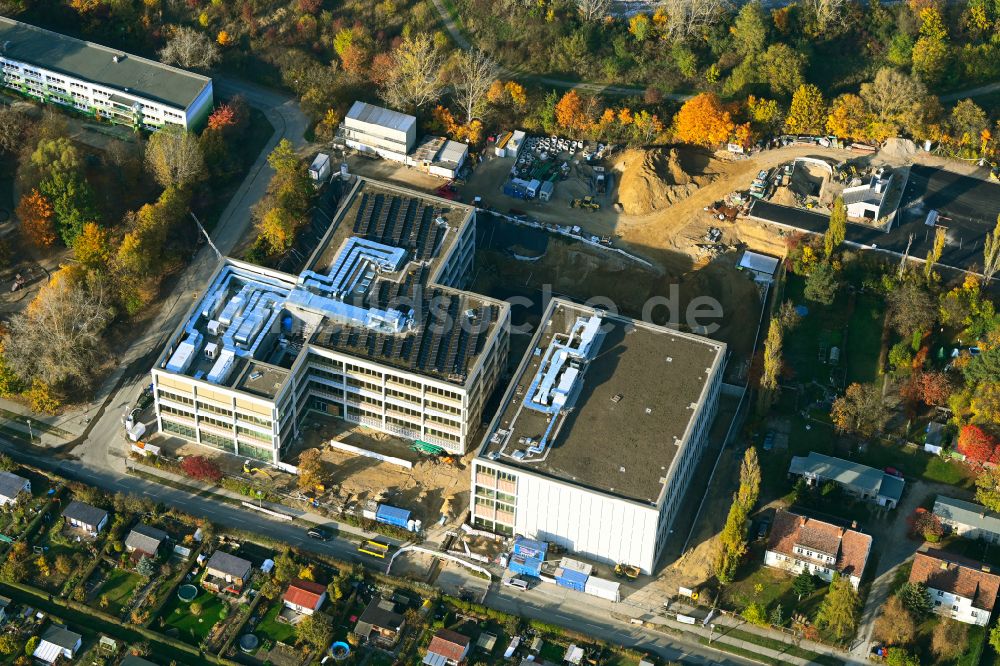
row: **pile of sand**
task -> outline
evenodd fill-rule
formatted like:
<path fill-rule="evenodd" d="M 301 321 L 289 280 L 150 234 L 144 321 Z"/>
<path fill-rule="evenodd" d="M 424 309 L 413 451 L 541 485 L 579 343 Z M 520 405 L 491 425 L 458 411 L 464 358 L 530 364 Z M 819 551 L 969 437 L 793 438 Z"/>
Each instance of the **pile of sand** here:
<path fill-rule="evenodd" d="M 643 215 L 669 206 L 688 197 L 699 188 L 711 182 L 715 176 L 706 172 L 713 159 L 707 153 L 686 149 L 667 148 L 645 150 L 635 149 L 622 153 L 613 168 L 621 173 L 618 188 L 618 201 L 627 215 Z"/>

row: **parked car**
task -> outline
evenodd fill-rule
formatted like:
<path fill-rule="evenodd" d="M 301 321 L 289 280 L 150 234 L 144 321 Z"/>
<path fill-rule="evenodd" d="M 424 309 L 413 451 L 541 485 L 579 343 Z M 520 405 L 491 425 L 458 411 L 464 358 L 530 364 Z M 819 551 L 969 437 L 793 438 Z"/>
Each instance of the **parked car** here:
<path fill-rule="evenodd" d="M 769 431 L 765 436 L 763 443 L 763 451 L 770 451 L 773 449 L 775 437 L 775 433 L 773 431 Z"/>
<path fill-rule="evenodd" d="M 767 537 L 771 524 L 771 516 L 765 515 L 760 518 L 758 525 L 757 534 L 757 539 L 763 539 Z"/>
<path fill-rule="evenodd" d="M 885 473 L 898 478 L 903 478 L 903 474 L 897 469 L 893 467 L 886 467 L 884 470 Z"/>
<path fill-rule="evenodd" d="M 332 537 L 332 533 L 328 529 L 321 526 L 316 526 L 308 529 L 307 534 L 311 538 L 324 541 L 328 540 Z"/>
<path fill-rule="evenodd" d="M 524 591 L 530 588 L 529 582 L 526 578 L 519 576 L 512 576 L 514 577 L 504 578 L 502 582 L 505 586 L 509 586 Z"/>

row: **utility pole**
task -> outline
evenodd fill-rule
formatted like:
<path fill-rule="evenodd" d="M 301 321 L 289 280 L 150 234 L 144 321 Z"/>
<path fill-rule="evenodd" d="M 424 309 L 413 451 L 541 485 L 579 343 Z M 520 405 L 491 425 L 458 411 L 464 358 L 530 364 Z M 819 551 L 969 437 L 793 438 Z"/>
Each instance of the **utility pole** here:
<path fill-rule="evenodd" d="M 898 277 L 902 277 L 906 263 L 914 237 L 914 233 L 910 233 L 908 239 L 908 243 L 906 249 L 901 258 L 898 273 Z"/>

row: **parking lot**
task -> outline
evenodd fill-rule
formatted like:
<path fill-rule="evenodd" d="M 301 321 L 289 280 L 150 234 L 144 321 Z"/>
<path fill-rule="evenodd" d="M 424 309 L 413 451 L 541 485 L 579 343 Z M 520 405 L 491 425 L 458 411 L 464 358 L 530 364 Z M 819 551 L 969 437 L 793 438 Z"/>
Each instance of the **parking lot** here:
<path fill-rule="evenodd" d="M 924 258 L 932 248 L 935 233 L 934 227 L 924 224 L 928 214 L 932 209 L 939 212 L 938 225 L 947 229 L 947 241 L 940 263 L 946 266 L 966 270 L 982 265 L 983 238 L 995 227 L 1000 210 L 1000 184 L 931 167 L 916 165 L 911 168 L 897 221 L 888 233 L 854 224 L 848 224 L 847 241 L 874 249 L 901 255 L 908 251 L 910 257 Z M 810 211 L 783 206 L 758 200 L 751 210 L 751 217 L 770 223 L 820 234 L 824 233 L 828 225 L 828 216 Z"/>

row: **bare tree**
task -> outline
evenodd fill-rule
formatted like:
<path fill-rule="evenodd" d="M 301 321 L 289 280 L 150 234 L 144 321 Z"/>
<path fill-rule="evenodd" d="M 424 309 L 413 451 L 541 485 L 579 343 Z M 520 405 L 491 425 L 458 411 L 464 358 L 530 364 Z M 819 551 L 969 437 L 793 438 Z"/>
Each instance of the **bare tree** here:
<path fill-rule="evenodd" d="M 1000 267 L 1000 216 L 998 214 L 997 223 L 993 231 L 987 234 L 984 240 L 984 263 L 983 274 L 987 283 L 991 280 L 993 276 Z"/>
<path fill-rule="evenodd" d="M 860 95 L 867 105 L 869 110 L 882 121 L 895 121 L 900 119 L 925 97 L 927 93 L 925 86 L 918 80 L 896 69 L 890 67 L 880 68 L 872 82 L 862 84 L 860 88 Z"/>
<path fill-rule="evenodd" d="M 26 137 L 32 122 L 26 113 L 16 106 L 0 106 L 0 153 L 14 153 L 23 147 L 26 142 Z"/>
<path fill-rule="evenodd" d="M 611 5 L 611 0 L 575 0 L 581 14 L 586 21 L 591 21 L 603 19 L 607 15 Z"/>
<path fill-rule="evenodd" d="M 663 4 L 667 14 L 667 30 L 671 38 L 684 39 L 691 37 L 717 22 L 731 6 L 730 0 L 666 0 Z"/>
<path fill-rule="evenodd" d="M 58 274 L 51 283 L 41 291 L 26 311 L 11 318 L 7 337 L 4 341 L 5 356 L 14 374 L 26 380 L 39 379 L 52 387 L 71 381 L 87 384 L 101 357 L 102 341 L 101 335 L 111 318 L 111 312 L 104 290 L 97 286 L 87 289 Z"/>
<path fill-rule="evenodd" d="M 481 103 L 500 73 L 500 68 L 497 62 L 486 53 L 480 50 L 476 49 L 469 52 L 461 52 L 458 57 L 458 64 L 454 86 L 456 100 L 465 112 L 466 122 L 471 122 Z"/>
<path fill-rule="evenodd" d="M 419 109 L 440 97 L 444 85 L 441 74 L 444 58 L 435 48 L 430 36 L 425 33 L 410 37 L 406 37 L 392 55 L 392 64 L 381 83 L 380 96 L 389 106 L 404 109 Z"/>
<path fill-rule="evenodd" d="M 847 4 L 847 0 L 806 0 L 803 5 L 808 7 L 816 18 L 817 26 L 820 30 L 825 30 L 835 21 L 840 18 Z"/>
<path fill-rule="evenodd" d="M 188 185 L 201 175 L 204 169 L 204 162 L 201 148 L 195 135 L 178 128 L 161 130 L 150 137 L 146 149 L 146 163 L 149 170 L 163 187 Z"/>
<path fill-rule="evenodd" d="M 165 62 L 187 68 L 209 68 L 217 62 L 220 56 L 218 49 L 208 36 L 194 29 L 182 26 L 174 28 L 173 34 L 163 49 L 159 53 L 160 58 Z"/>

